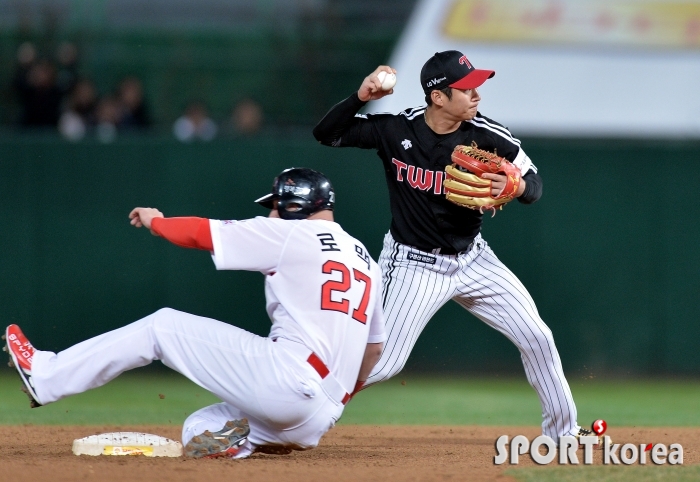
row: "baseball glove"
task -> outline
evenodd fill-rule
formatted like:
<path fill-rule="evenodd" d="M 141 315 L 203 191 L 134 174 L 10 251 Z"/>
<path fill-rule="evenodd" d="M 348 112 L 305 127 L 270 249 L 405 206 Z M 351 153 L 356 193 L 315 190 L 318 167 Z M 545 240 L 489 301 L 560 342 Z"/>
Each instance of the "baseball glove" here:
<path fill-rule="evenodd" d="M 455 147 L 451 156 L 453 164 L 446 167 L 446 174 L 443 186 L 447 200 L 455 204 L 482 212 L 486 210 L 492 210 L 494 215 L 496 210 L 502 209 L 503 205 L 514 199 L 520 183 L 521 175 L 520 169 L 505 158 L 500 157 L 496 154 L 478 148 L 474 142 L 471 146 L 459 145 Z M 500 194 L 494 197 L 491 193 L 491 180 L 479 177 L 484 173 L 491 173 L 503 175 L 507 177 L 506 185 Z"/>

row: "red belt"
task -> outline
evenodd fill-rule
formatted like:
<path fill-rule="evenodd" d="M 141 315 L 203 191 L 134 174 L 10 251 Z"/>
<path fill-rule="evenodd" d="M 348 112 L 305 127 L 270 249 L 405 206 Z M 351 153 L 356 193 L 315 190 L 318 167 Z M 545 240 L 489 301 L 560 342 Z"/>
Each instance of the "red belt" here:
<path fill-rule="evenodd" d="M 312 352 L 308 357 L 307 362 L 315 369 L 322 379 L 325 379 L 329 375 L 330 371 L 320 358 L 316 354 Z M 344 405 L 350 400 L 351 396 L 349 393 L 346 393 L 341 402 Z"/>
<path fill-rule="evenodd" d="M 306 353 L 311 352 L 306 360 L 314 369 L 325 383 L 322 383 L 323 389 L 327 395 L 337 402 L 340 401 L 344 406 L 351 399 L 351 395 L 344 390 L 335 377 L 332 376 L 329 369 L 317 355 L 307 347 L 298 343 L 285 340 L 287 343 L 287 347 L 292 347 L 298 354 L 300 349 L 304 350 L 302 356 L 306 356 Z M 277 337 L 271 340 L 277 342 Z"/>

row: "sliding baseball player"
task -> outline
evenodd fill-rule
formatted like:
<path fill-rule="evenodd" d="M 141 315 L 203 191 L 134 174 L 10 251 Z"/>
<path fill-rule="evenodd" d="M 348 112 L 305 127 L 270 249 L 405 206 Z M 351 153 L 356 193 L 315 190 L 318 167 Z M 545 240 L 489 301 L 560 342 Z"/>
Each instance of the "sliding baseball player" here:
<path fill-rule="evenodd" d="M 220 398 L 223 402 L 197 410 L 184 421 L 182 439 L 187 457 L 246 457 L 254 452 L 283 453 L 315 447 L 341 415 L 353 392 L 362 386 L 380 354 L 385 335 L 381 304 L 380 271 L 362 243 L 345 232 L 333 219 L 334 191 L 326 176 L 310 169 L 287 169 L 275 179 L 272 192 L 256 201 L 270 209 L 270 216 L 238 221 L 222 221 L 199 218 L 165 218 L 160 211 L 150 208 L 136 208 L 130 213 L 131 225 L 145 228 L 179 246 L 210 251 L 216 268 L 256 271 L 264 273 L 267 311 L 273 325 L 268 337 L 261 337 L 228 324 L 166 308 L 126 326 L 85 341 L 58 353 L 36 350 L 16 324 L 6 327 L 6 349 L 35 408 L 105 384 L 125 371 L 159 360 Z"/>

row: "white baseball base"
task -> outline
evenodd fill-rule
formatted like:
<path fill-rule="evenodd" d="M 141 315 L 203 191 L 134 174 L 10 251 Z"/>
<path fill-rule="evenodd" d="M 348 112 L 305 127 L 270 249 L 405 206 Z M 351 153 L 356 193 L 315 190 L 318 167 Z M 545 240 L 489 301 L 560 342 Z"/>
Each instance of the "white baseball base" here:
<path fill-rule="evenodd" d="M 75 455 L 88 455 L 92 456 L 105 455 L 143 455 L 149 457 L 180 457 L 183 453 L 182 443 L 160 436 L 151 434 L 135 432 L 112 432 L 94 435 L 74 440 L 72 450 Z"/>

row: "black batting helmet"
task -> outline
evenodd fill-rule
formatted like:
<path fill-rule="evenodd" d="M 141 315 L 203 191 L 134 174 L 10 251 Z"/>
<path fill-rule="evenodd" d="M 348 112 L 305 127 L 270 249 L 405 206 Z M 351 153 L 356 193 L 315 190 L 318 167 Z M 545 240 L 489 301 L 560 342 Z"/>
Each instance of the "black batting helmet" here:
<path fill-rule="evenodd" d="M 334 190 L 329 180 L 322 173 L 306 168 L 291 168 L 285 170 L 274 179 L 271 193 L 254 201 L 269 209 L 273 209 L 274 205 L 273 201 L 277 200 L 277 210 L 281 218 L 289 220 L 303 219 L 320 210 L 333 210 L 335 199 Z"/>

